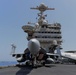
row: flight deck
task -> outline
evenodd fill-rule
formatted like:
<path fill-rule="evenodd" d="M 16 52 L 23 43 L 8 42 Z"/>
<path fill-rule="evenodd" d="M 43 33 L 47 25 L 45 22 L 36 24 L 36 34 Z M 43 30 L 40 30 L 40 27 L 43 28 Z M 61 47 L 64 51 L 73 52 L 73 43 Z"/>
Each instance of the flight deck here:
<path fill-rule="evenodd" d="M 71 65 L 63 64 L 53 64 L 49 65 L 41 67 L 36 68 L 28 67 L 24 66 L 26 67 L 11 67 L 0 69 L 0 75 L 76 75 L 76 65 L 69 64 Z"/>

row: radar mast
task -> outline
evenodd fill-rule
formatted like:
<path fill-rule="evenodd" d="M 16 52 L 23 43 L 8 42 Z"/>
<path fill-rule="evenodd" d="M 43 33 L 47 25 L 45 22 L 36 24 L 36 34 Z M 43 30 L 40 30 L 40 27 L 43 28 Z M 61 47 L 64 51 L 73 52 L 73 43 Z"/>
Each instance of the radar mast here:
<path fill-rule="evenodd" d="M 41 12 L 39 13 L 38 14 L 39 18 L 38 21 L 39 25 L 42 25 L 42 23 L 47 15 L 44 15 L 43 12 L 47 10 L 55 10 L 55 8 L 48 8 L 48 6 L 47 6 L 43 3 L 41 4 L 35 8 L 36 7 L 32 7 L 31 9 L 38 10 Z"/>

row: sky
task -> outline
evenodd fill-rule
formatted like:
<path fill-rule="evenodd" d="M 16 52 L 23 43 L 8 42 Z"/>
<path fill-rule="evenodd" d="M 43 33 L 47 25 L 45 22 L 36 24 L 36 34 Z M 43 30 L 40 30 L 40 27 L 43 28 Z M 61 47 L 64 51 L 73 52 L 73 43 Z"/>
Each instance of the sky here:
<path fill-rule="evenodd" d="M 63 42 L 62 46 L 63 50 L 62 51 L 72 50 L 76 50 L 76 0 L 0 0 L 0 61 L 15 61 L 17 60 L 10 55 L 11 49 L 11 44 L 13 43 L 15 44 L 17 48 L 16 49 L 16 53 L 23 53 L 23 52 L 27 46 L 27 42 L 28 44 L 27 38 L 26 40 L 27 34 L 22 30 L 22 26 L 27 24 L 29 22 L 33 22 L 33 23 L 37 22 L 36 17 L 37 17 L 37 13 L 39 13 L 39 11 L 29 9 L 31 8 L 29 7 L 35 7 L 42 3 L 43 3 L 49 7 L 53 7 L 56 9 L 53 11 L 46 11 L 45 14 L 48 14 L 47 18 L 45 19 L 47 19 L 49 23 L 53 23 L 57 22 L 61 24 L 62 38 Z"/>

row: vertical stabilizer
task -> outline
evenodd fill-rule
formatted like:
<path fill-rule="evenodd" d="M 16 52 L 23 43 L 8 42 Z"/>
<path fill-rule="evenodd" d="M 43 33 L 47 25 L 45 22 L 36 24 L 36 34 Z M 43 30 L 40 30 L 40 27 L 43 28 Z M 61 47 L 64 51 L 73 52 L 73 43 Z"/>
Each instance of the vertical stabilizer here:
<path fill-rule="evenodd" d="M 60 50 L 60 46 L 57 47 L 57 52 L 58 56 L 57 61 L 60 63 L 62 63 L 62 55 Z"/>
<path fill-rule="evenodd" d="M 57 53 L 60 57 L 61 55 L 61 53 L 59 45 L 57 48 Z"/>

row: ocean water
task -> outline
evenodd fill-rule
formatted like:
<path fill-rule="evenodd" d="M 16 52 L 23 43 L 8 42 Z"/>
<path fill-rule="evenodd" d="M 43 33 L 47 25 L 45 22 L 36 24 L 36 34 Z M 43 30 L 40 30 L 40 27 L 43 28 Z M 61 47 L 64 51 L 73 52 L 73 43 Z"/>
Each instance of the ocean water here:
<path fill-rule="evenodd" d="M 17 62 L 15 61 L 0 61 L 0 66 L 9 66 L 17 64 Z"/>

